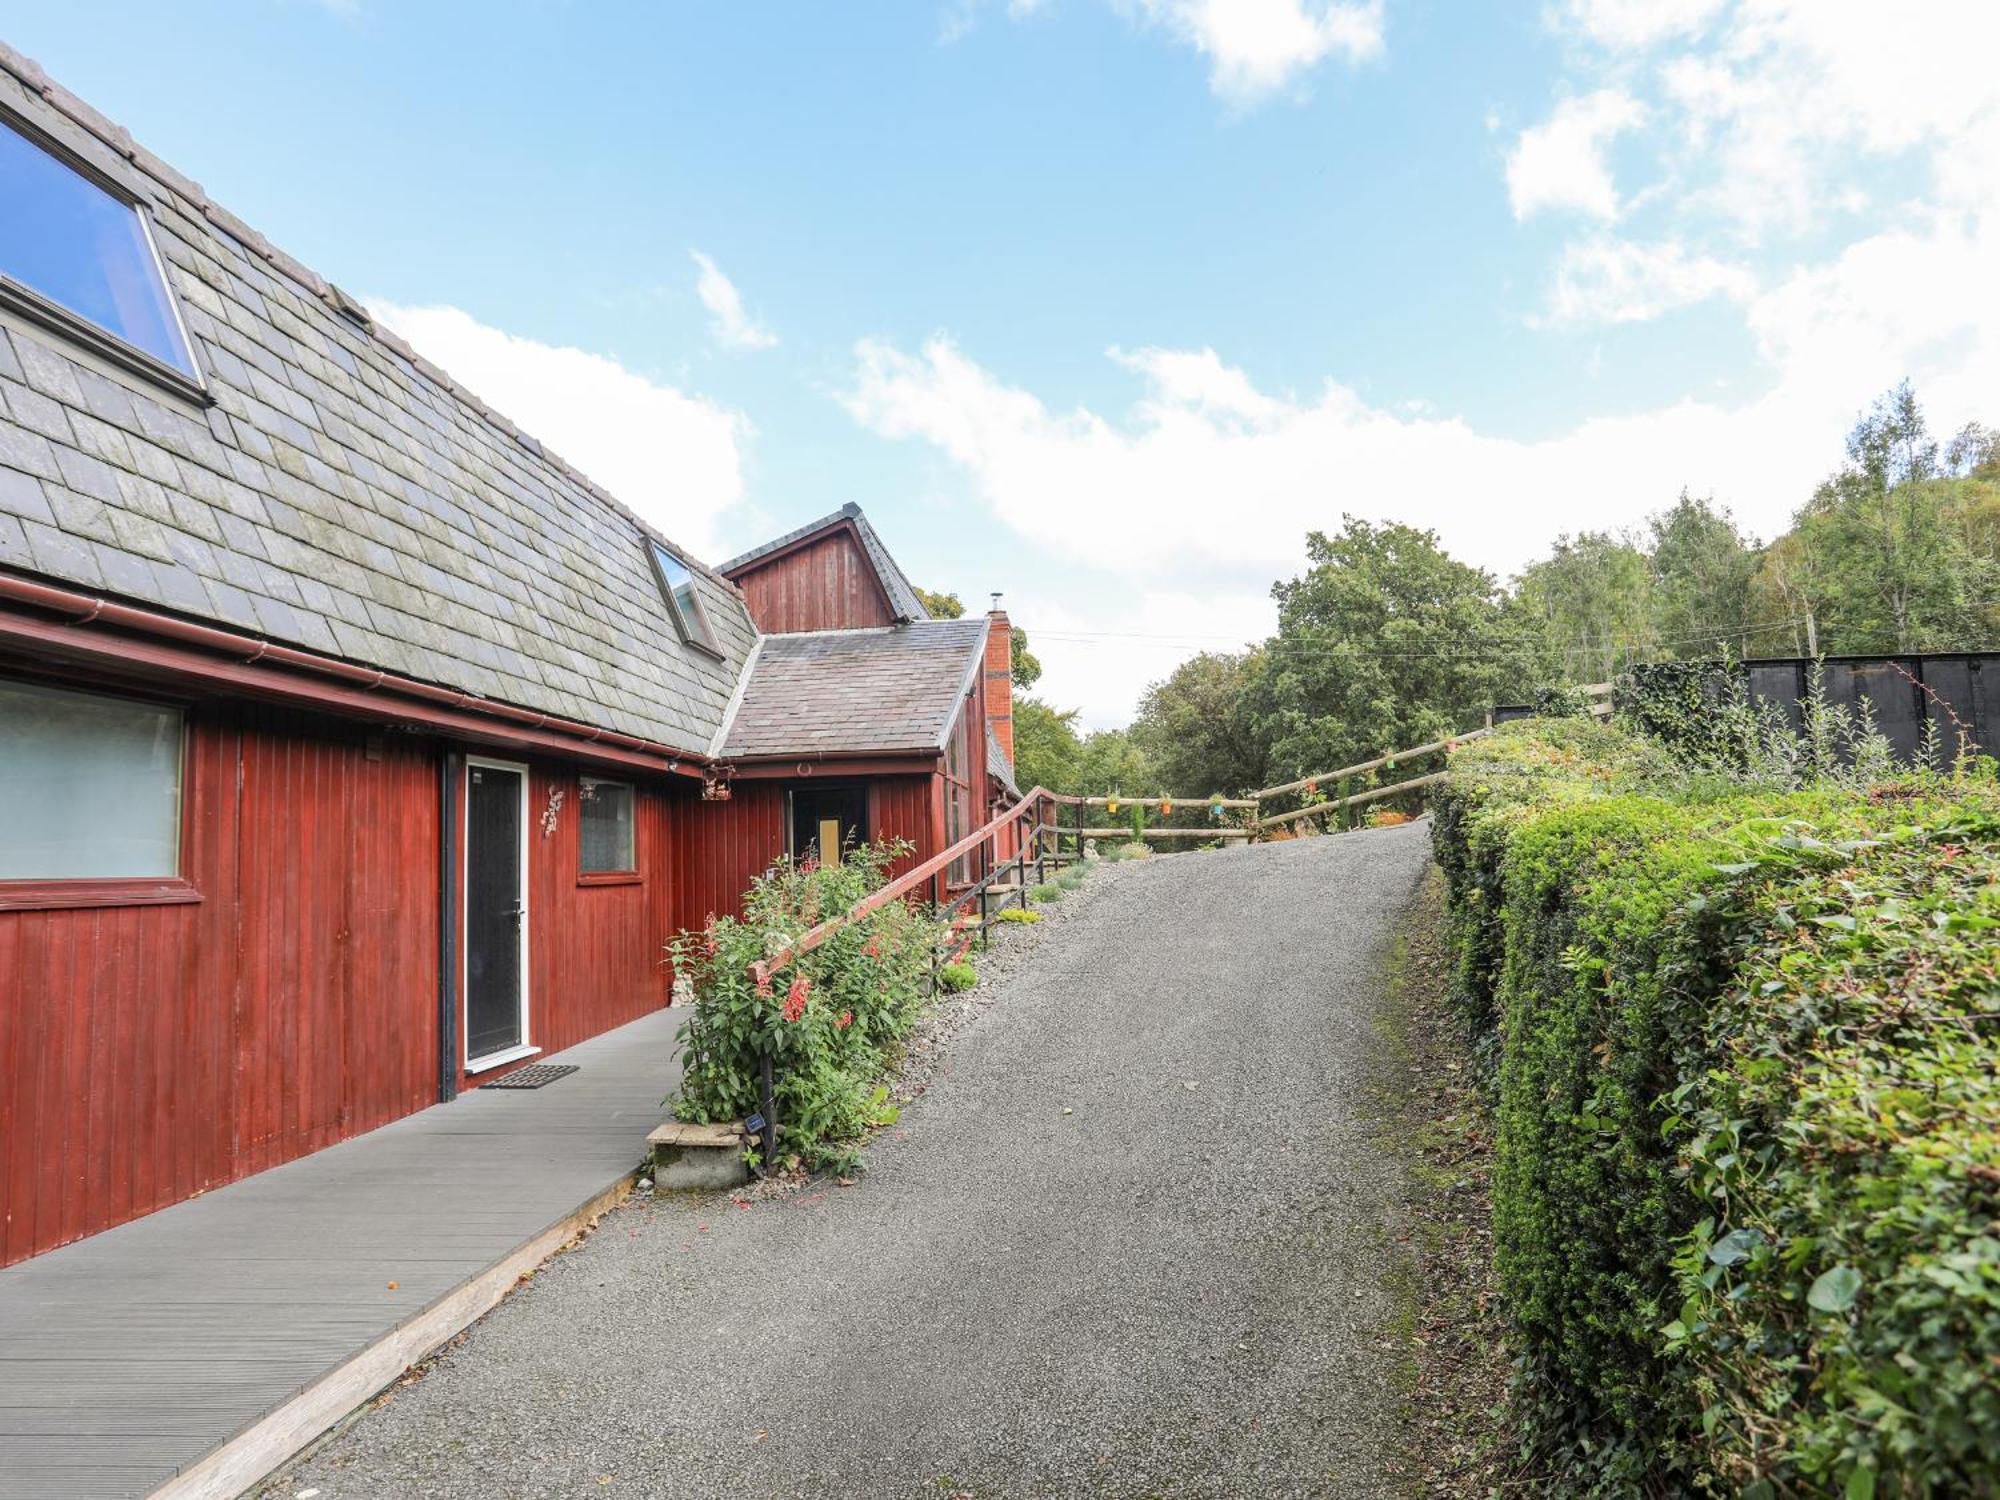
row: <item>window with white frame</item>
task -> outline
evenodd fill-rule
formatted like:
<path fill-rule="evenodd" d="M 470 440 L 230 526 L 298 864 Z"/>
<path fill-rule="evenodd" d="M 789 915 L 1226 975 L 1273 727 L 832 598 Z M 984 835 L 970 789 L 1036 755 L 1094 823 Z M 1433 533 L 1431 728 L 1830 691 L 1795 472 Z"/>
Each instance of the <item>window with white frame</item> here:
<path fill-rule="evenodd" d="M 649 550 L 665 601 L 683 640 L 711 653 L 720 655 L 720 649 L 696 588 L 693 572 L 683 560 L 657 543 L 649 543 Z"/>
<path fill-rule="evenodd" d="M 584 777 L 580 781 L 579 804 L 580 836 L 580 874 L 634 873 L 636 869 L 635 829 L 635 791 L 629 784 Z"/>
<path fill-rule="evenodd" d="M 198 373 L 145 216 L 135 201 L 87 166 L 0 115 L 0 295 L 7 305 L 67 332 L 108 334 L 110 343 L 99 348 L 115 357 L 130 352 L 191 382 Z"/>
<path fill-rule="evenodd" d="M 0 679 L 0 881 L 49 881 L 172 878 L 179 873 L 183 764 L 183 716 L 179 708 Z"/>

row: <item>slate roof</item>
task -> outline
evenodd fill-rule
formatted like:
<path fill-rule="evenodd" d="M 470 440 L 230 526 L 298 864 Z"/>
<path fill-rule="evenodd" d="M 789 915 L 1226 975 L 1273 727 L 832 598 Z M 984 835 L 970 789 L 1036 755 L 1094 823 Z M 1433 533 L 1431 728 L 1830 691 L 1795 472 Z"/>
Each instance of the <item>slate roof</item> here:
<path fill-rule="evenodd" d="M 850 502 L 837 511 L 809 523 L 719 565 L 717 572 L 731 579 L 756 561 L 845 521 L 852 522 L 867 557 L 899 622 L 926 621 L 931 618 L 915 589 L 865 517 L 860 505 Z"/>
<path fill-rule="evenodd" d="M 738 590 L 689 558 L 723 653 L 719 660 L 679 641 L 640 540 L 646 528 L 623 506 L 366 317 L 360 305 L 276 248 L 19 55 L 0 46 L 0 103 L 73 151 L 145 204 L 213 404 L 204 407 L 38 330 L 0 327 L 0 565 L 232 627 L 277 641 L 687 749 L 706 747 L 718 729 L 756 635 Z"/>
<path fill-rule="evenodd" d="M 984 658 L 988 620 L 984 616 L 863 629 L 764 636 L 751 666 L 743 694 L 720 740 L 720 754 L 729 759 L 856 752 L 938 753 Z"/>
<path fill-rule="evenodd" d="M 1015 769 L 1010 758 L 1001 745 L 990 720 L 986 726 L 987 768 L 989 773 L 1000 781 L 1002 788 L 1015 797 L 1021 796 L 1021 788 L 1017 785 Z"/>

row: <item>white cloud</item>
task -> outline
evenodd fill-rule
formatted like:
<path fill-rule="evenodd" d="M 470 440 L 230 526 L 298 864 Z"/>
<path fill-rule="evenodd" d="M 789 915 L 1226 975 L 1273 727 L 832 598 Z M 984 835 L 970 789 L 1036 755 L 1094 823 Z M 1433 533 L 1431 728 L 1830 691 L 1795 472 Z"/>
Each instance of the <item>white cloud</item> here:
<path fill-rule="evenodd" d="M 1645 244 L 1597 235 L 1566 246 L 1557 269 L 1546 322 L 1554 324 L 1640 322 L 1719 296 L 1746 302 L 1756 290 L 1755 278 L 1745 268 L 1691 252 L 1679 241 Z"/>
<path fill-rule="evenodd" d="M 1217 94 L 1237 102 L 1249 103 L 1283 88 L 1330 56 L 1354 63 L 1372 60 L 1384 50 L 1382 0 L 1193 0 L 1138 0 L 1141 13 L 1211 59 L 1211 87 Z"/>
<path fill-rule="evenodd" d="M 1699 32 L 1723 7 L 1727 0 L 1566 0 L 1560 16 L 1570 27 L 1602 45 L 1619 50 L 1638 49 Z"/>
<path fill-rule="evenodd" d="M 1646 115 L 1642 104 L 1620 89 L 1606 88 L 1561 101 L 1547 121 L 1522 132 L 1506 163 L 1506 179 L 1513 213 L 1517 220 L 1544 209 L 1573 210 L 1608 222 L 1618 216 L 1619 199 L 1604 152 L 1614 138 L 1638 125 Z"/>
<path fill-rule="evenodd" d="M 1101 568 L 1107 611 L 1069 604 L 1070 615 L 1019 599 L 1014 614 L 1030 629 L 1127 631 L 1257 633 L 1269 626 L 1260 598 L 1270 581 L 1299 571 L 1305 530 L 1336 527 L 1344 511 L 1436 528 L 1452 553 L 1507 575 L 1544 549 L 1559 531 L 1629 525 L 1670 503 L 1683 486 L 1719 495 L 1752 530 L 1773 535 L 1841 456 L 1841 439 L 1858 411 L 1896 378 L 1912 377 L 1939 431 L 1994 413 L 2000 366 L 2000 222 L 1980 230 L 1892 231 L 1855 245 L 1830 264 L 1788 275 L 1766 292 L 1678 247 L 1633 247 L 1622 307 L 1706 288 L 1742 299 L 1769 381 L 1762 395 L 1735 405 L 1685 399 L 1650 411 L 1586 420 L 1539 442 L 1482 433 L 1460 419 L 1370 404 L 1337 383 L 1303 396 L 1269 392 L 1210 350 L 1111 351 L 1109 357 L 1141 378 L 1141 392 L 1124 412 L 1053 409 L 1031 391 L 1009 384 L 942 337 L 915 351 L 864 341 L 846 401 L 856 420 L 881 435 L 933 445 L 999 519 L 1054 556 Z M 1093 723 L 1117 722 L 1146 683 L 1207 642 L 1128 642 L 1109 634 L 1050 653 L 1049 695 L 1083 703 Z M 1606 262 L 1628 274 L 1614 247 Z M 1160 623 L 1119 626 L 1120 616 Z"/>
<path fill-rule="evenodd" d="M 698 269 L 696 290 L 698 296 L 711 315 L 711 332 L 721 347 L 737 350 L 759 350 L 775 347 L 779 341 L 775 333 L 748 314 L 737 288 L 709 256 L 698 250 L 691 250 L 690 254 Z"/>
<path fill-rule="evenodd" d="M 525 339 L 484 324 L 449 304 L 413 307 L 369 300 L 370 313 L 457 380 L 671 538 L 702 556 L 716 556 L 717 519 L 743 497 L 743 457 L 753 431 L 747 418 L 704 397 L 657 382 L 597 353 Z"/>
<path fill-rule="evenodd" d="M 1871 0 L 1569 0 L 1551 19 L 1559 30 L 1581 31 L 1604 45 L 1605 53 L 1581 61 L 1577 88 L 1598 84 L 1634 93 L 1657 127 L 1645 140 L 1671 189 L 1662 202 L 1682 222 L 1704 223 L 1751 246 L 1825 227 L 1834 215 L 1859 213 L 1869 205 L 1855 178 L 1873 161 L 1897 174 L 1884 213 L 1932 196 L 1942 206 L 1989 204 L 2000 189 L 2000 74 L 1990 63 L 2000 44 L 2000 7 L 1949 0 L 1909 0 L 1887 9 Z"/>

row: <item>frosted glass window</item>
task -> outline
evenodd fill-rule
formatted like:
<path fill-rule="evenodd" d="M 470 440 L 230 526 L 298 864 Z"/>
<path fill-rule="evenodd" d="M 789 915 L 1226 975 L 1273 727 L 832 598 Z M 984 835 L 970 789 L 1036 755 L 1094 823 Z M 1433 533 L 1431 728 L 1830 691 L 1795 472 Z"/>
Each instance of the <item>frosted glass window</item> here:
<path fill-rule="evenodd" d="M 155 249 L 138 209 L 16 129 L 0 121 L 0 274 L 191 378 L 196 373 Z"/>
<path fill-rule="evenodd" d="M 182 770 L 182 713 L 176 708 L 0 680 L 0 881 L 173 877 L 178 873 Z"/>
<path fill-rule="evenodd" d="M 630 872 L 636 869 L 634 835 L 634 791 L 631 785 L 583 778 L 580 787 L 580 869 L 582 873 L 609 873 Z"/>

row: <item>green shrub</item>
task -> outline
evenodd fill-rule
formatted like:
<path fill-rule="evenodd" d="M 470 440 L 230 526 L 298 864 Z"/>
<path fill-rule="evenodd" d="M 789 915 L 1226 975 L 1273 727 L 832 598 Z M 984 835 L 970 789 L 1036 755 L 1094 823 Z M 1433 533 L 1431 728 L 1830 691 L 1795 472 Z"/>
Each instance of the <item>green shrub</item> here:
<path fill-rule="evenodd" d="M 993 920 L 998 923 L 1027 925 L 1041 921 L 1041 913 L 1018 907 L 1010 907 L 996 913 Z"/>
<path fill-rule="evenodd" d="M 942 966 L 938 972 L 938 981 L 940 988 L 949 993 L 957 993 L 971 988 L 977 983 L 977 972 L 969 961 L 960 961 Z"/>
<path fill-rule="evenodd" d="M 710 1122 L 743 1119 L 760 1108 L 762 1055 L 773 1055 L 776 1104 L 786 1152 L 809 1166 L 852 1159 L 851 1145 L 884 1117 L 875 1086 L 885 1064 L 885 1051 L 911 1030 L 924 1003 L 939 927 L 901 902 L 892 902 L 837 932 L 761 989 L 749 978 L 748 966 L 828 917 L 841 913 L 883 884 L 888 867 L 908 846 L 886 845 L 857 848 L 837 865 L 783 861 L 759 876 L 746 896 L 744 917 L 713 919 L 701 930 L 682 933 L 668 945 L 678 989 L 692 991 L 693 1016 L 679 1034 L 686 1051 L 682 1086 L 672 1105 L 683 1121 Z"/>
<path fill-rule="evenodd" d="M 2000 1238 L 2000 1035 L 1992 931 L 2000 926 L 2000 798 L 1987 778 L 1928 775 L 1865 786 L 1775 790 L 1702 773 L 1615 729 L 1567 720 L 1514 726 L 1456 754 L 1438 802 L 1437 847 L 1446 874 L 1457 999 L 1487 1045 L 1495 1110 L 1494 1238 L 1497 1280 L 1518 1348 L 1516 1407 L 1526 1432 L 1584 1492 L 1992 1494 L 2000 1483 Z"/>
<path fill-rule="evenodd" d="M 1064 888 L 1056 881 L 1033 886 L 1029 892 L 1031 899 L 1038 902 L 1053 902 L 1061 899 L 1065 892 Z"/>
<path fill-rule="evenodd" d="M 1080 888 L 1085 882 L 1086 876 L 1084 870 L 1080 867 L 1074 867 L 1065 871 L 1058 877 L 1056 882 L 1063 890 L 1072 892 Z"/>

